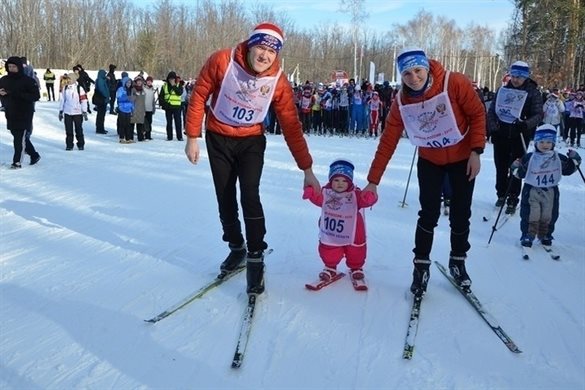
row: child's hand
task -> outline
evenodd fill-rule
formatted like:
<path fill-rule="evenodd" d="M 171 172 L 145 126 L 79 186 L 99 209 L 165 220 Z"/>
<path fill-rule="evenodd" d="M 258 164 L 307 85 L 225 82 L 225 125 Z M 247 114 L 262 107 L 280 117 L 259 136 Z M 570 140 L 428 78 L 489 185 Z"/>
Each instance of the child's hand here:
<path fill-rule="evenodd" d="M 515 177 L 519 177 L 519 171 L 522 167 L 522 163 L 520 159 L 516 159 L 511 165 L 510 170 L 511 168 L 512 173 Z"/>
<path fill-rule="evenodd" d="M 369 205 L 372 205 L 377 202 L 378 198 L 377 194 L 374 193 L 370 191 L 364 191 L 366 192 L 362 192 L 361 196 L 363 201 L 364 202 Z"/>
<path fill-rule="evenodd" d="M 306 186 L 304 189 L 302 197 L 302 199 L 308 199 L 312 198 L 314 194 L 314 190 L 312 186 Z"/>
<path fill-rule="evenodd" d="M 578 167 L 579 166 L 581 162 L 581 158 L 580 156 L 575 150 L 571 149 L 567 152 L 567 157 L 573 160 L 574 164 Z"/>

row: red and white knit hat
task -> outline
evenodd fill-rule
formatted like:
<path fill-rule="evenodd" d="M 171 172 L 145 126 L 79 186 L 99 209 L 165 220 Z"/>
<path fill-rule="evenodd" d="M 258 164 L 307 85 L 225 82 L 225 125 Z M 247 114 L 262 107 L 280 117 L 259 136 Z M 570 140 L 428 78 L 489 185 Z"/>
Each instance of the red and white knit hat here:
<path fill-rule="evenodd" d="M 280 51 L 283 45 L 284 41 L 284 34 L 280 28 L 272 23 L 264 22 L 257 25 L 252 32 L 248 40 L 248 48 L 258 45 L 263 45 L 271 48 L 278 52 Z"/>

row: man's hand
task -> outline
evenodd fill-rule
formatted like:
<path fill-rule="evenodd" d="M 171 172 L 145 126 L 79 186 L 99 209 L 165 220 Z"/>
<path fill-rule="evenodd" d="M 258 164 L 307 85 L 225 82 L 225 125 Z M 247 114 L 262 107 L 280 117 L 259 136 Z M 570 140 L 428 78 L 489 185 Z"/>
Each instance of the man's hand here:
<path fill-rule="evenodd" d="M 466 172 L 469 177 L 468 181 L 470 181 L 474 180 L 477 175 L 479 174 L 481 166 L 480 157 L 476 152 L 472 151 L 468 160 L 467 166 L 467 170 Z"/>
<path fill-rule="evenodd" d="M 3 88 L 1 88 L 0 91 L 0 96 L 4 96 L 8 94 L 7 93 L 5 89 Z"/>
<path fill-rule="evenodd" d="M 364 189 L 363 188 L 362 193 L 370 192 L 374 194 L 376 197 L 376 198 L 378 197 L 377 192 L 377 185 L 373 183 L 368 183 Z"/>
<path fill-rule="evenodd" d="M 193 138 L 189 137 L 188 136 L 185 148 L 185 153 L 187 157 L 188 160 L 193 164 L 197 164 L 199 160 L 200 156 L 200 151 L 199 146 L 197 140 L 197 138 Z"/>
<path fill-rule="evenodd" d="M 58 114 L 59 121 L 62 121 L 63 119 L 63 111 L 59 111 L 59 116 Z"/>
<path fill-rule="evenodd" d="M 304 170 L 305 177 L 304 178 L 304 187 L 308 186 L 312 187 L 315 193 L 319 193 L 321 188 L 321 186 L 318 180 L 315 176 L 312 170 L 312 168 L 309 168 Z"/>
<path fill-rule="evenodd" d="M 83 112 L 82 114 L 84 121 L 87 121 L 88 120 L 88 116 L 87 112 Z"/>

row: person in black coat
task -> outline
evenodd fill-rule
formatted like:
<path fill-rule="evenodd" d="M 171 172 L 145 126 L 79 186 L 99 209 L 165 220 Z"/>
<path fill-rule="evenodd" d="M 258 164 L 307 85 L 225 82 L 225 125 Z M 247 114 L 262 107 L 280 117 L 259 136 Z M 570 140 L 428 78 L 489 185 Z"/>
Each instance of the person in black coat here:
<path fill-rule="evenodd" d="M 0 79 L 0 98 L 5 109 L 5 115 L 7 123 L 7 127 L 11 132 L 14 138 L 14 152 L 12 169 L 21 168 L 22 153 L 24 144 L 24 151 L 31 157 L 30 164 L 34 166 L 40 159 L 40 155 L 35 149 L 28 136 L 26 138 L 26 132 L 32 122 L 34 111 L 34 103 L 40 99 L 39 87 L 33 79 L 25 75 L 22 61 L 20 57 L 13 56 L 7 59 L 5 63 L 6 75 Z"/>
<path fill-rule="evenodd" d="M 118 88 L 118 81 L 116 78 L 115 73 L 116 65 L 110 63 L 109 67 L 109 71 L 106 75 L 107 84 L 109 89 L 109 113 L 115 116 L 116 112 L 114 110 L 115 108 L 116 92 Z"/>
<path fill-rule="evenodd" d="M 542 96 L 537 87 L 537 83 L 530 78 L 530 69 L 527 63 L 521 61 L 517 61 L 512 64 L 509 72 L 511 77 L 506 85 L 498 89 L 494 99 L 488 111 L 488 129 L 494 148 L 494 160 L 496 168 L 496 190 L 498 199 L 496 203 L 497 208 L 507 203 L 506 214 L 514 214 L 518 205 L 521 188 L 521 181 L 510 174 L 510 165 L 517 159 L 521 159 L 526 152 L 528 145 L 534 134 L 536 128 L 543 119 L 543 105 Z"/>
<path fill-rule="evenodd" d="M 77 73 L 78 77 L 78 84 L 89 94 L 91 88 L 91 84 L 95 84 L 95 81 L 92 79 L 90 77 L 84 69 L 81 64 L 77 64 L 73 69 L 74 72 Z M 88 114 L 91 114 L 91 109 L 89 105 L 88 106 Z"/>

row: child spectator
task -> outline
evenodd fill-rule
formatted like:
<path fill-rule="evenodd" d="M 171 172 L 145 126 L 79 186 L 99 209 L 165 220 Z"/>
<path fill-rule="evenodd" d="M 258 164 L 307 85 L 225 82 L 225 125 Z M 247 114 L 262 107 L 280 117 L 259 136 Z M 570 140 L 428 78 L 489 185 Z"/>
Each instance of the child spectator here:
<path fill-rule="evenodd" d="M 337 266 L 341 261 L 345 257 L 352 281 L 357 289 L 365 290 L 363 266 L 366 258 L 366 235 L 363 208 L 371 206 L 377 202 L 377 196 L 371 192 L 363 192 L 353 184 L 353 177 L 354 165 L 345 160 L 336 160 L 330 165 L 329 178 L 329 183 L 322 188 L 320 193 L 315 193 L 312 187 L 308 186 L 304 190 L 303 199 L 308 199 L 322 210 L 319 222 L 319 243 L 318 250 L 325 267 L 319 275 L 319 279 L 325 282 L 337 277 Z"/>
<path fill-rule="evenodd" d="M 521 245 L 525 247 L 531 247 L 534 239 L 538 237 L 543 246 L 550 247 L 552 243 L 555 224 L 559 214 L 559 193 L 558 184 L 562 176 L 567 176 L 575 172 L 581 161 L 579 154 L 575 150 L 570 150 L 565 157 L 554 150 L 556 139 L 556 130 L 554 126 L 549 124 L 543 124 L 536 129 L 534 140 L 535 151 L 528 153 L 521 159 L 516 160 L 511 164 L 512 173 L 517 177 L 525 180 L 522 192 L 520 213 L 521 221 L 520 227 L 522 232 Z"/>
<path fill-rule="evenodd" d="M 131 118 L 134 107 L 134 103 L 132 99 L 132 80 L 126 76 L 121 81 L 122 86 L 119 87 L 116 94 L 116 98 L 118 103 L 117 133 L 118 133 L 120 143 L 134 143 L 134 129 L 131 123 Z"/>

